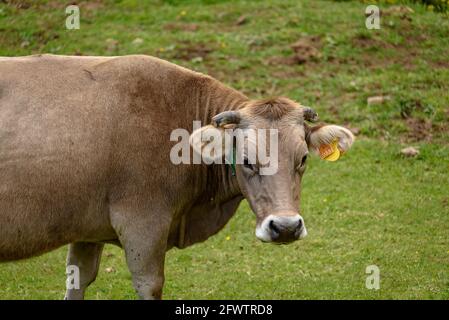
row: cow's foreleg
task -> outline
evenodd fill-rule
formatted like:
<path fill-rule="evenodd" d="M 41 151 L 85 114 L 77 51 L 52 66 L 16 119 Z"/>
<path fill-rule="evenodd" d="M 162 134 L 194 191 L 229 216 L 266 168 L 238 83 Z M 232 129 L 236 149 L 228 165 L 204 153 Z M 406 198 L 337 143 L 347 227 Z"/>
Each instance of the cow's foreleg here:
<path fill-rule="evenodd" d="M 72 271 L 68 275 L 69 279 L 68 280 L 65 298 L 67 300 L 79 300 L 84 299 L 84 294 L 86 289 L 95 279 L 97 275 L 101 257 L 101 253 L 104 245 L 101 243 L 94 243 L 80 242 L 70 244 L 67 259 L 67 264 L 68 270 Z M 79 279 L 77 279 L 78 272 L 79 270 Z"/>
<path fill-rule="evenodd" d="M 161 214 L 153 208 L 152 210 L 131 210 L 128 208 L 126 210 L 113 209 L 112 223 L 119 237 L 121 244 L 125 251 L 128 267 L 132 275 L 133 283 L 135 289 L 141 299 L 161 299 L 164 280 L 164 263 L 167 244 L 167 240 L 170 226 L 170 222 L 166 215 Z M 129 214 L 122 214 L 126 211 Z M 132 216 L 129 212 L 133 212 Z"/>
<path fill-rule="evenodd" d="M 164 240 L 164 234 L 160 234 L 160 239 L 150 239 L 144 235 L 152 232 L 158 234 L 159 230 L 151 230 L 151 226 L 144 230 L 135 230 L 131 235 L 127 236 L 122 243 L 125 251 L 128 267 L 132 275 L 133 283 L 135 289 L 141 299 L 161 299 L 164 280 L 164 265 L 166 246 L 166 237 Z"/>
<path fill-rule="evenodd" d="M 162 291 L 164 283 L 164 267 L 165 253 L 153 247 L 148 248 L 148 245 L 144 247 L 141 247 L 135 244 L 132 244 L 125 248 L 128 267 L 132 275 L 133 285 L 140 299 L 150 300 L 162 298 Z"/>

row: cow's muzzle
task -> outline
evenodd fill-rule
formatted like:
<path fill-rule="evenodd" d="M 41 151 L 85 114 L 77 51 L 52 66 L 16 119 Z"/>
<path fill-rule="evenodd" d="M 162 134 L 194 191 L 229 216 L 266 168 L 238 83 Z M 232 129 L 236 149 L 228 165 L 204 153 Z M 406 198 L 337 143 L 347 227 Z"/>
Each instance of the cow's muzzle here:
<path fill-rule="evenodd" d="M 303 238 L 307 235 L 307 231 L 303 219 L 300 215 L 296 214 L 294 215 L 270 215 L 264 219 L 262 223 L 256 228 L 256 234 L 257 238 L 265 242 L 288 243 Z"/>

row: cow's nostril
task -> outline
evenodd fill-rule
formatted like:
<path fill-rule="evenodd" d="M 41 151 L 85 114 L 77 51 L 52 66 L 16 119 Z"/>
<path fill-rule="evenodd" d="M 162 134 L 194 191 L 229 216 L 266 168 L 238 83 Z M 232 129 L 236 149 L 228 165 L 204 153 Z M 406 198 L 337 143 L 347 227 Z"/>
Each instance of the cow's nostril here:
<path fill-rule="evenodd" d="M 276 225 L 274 221 L 275 220 L 271 220 L 269 223 L 269 227 L 271 231 L 272 235 L 272 238 L 275 239 L 280 236 L 280 230 Z"/>
<path fill-rule="evenodd" d="M 269 224 L 270 228 L 271 229 L 276 232 L 279 232 L 280 231 L 278 227 L 276 226 L 274 220 L 271 220 Z"/>
<path fill-rule="evenodd" d="M 298 223 L 297 228 L 298 230 L 302 228 L 303 224 L 303 222 L 301 218 Z"/>

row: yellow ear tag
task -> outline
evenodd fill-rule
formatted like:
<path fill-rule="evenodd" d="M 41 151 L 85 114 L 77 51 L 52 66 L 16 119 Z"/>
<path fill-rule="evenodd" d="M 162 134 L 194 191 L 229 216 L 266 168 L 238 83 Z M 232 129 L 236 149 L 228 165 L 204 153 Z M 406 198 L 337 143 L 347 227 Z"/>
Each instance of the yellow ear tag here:
<path fill-rule="evenodd" d="M 341 153 L 339 149 L 338 148 L 338 140 L 334 140 L 330 145 L 324 144 L 319 147 L 319 149 L 320 157 L 325 160 L 328 161 L 337 161 L 340 157 Z"/>

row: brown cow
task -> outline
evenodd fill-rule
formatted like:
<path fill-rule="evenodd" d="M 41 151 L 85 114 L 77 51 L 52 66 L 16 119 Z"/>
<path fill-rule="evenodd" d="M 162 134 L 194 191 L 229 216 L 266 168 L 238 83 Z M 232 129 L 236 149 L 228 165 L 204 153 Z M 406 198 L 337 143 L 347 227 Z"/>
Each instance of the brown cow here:
<path fill-rule="evenodd" d="M 96 277 L 104 243 L 114 243 L 124 248 L 136 291 L 143 299 L 160 298 L 164 280 L 164 260 L 166 251 L 174 246 L 182 248 L 203 241 L 220 230 L 233 215 L 242 199 L 247 199 L 257 218 L 256 236 L 264 241 L 289 242 L 307 235 L 303 220 L 299 213 L 300 182 L 308 152 L 337 141 L 339 151 L 346 151 L 353 142 L 353 135 L 346 129 L 335 125 L 310 127 L 303 121 L 315 117 L 313 111 L 287 99 L 252 100 L 212 78 L 156 58 L 145 56 L 101 57 L 78 57 L 39 55 L 17 58 L 0 58 L 0 261 L 18 260 L 38 255 L 70 243 L 67 264 L 79 267 L 80 277 L 79 288 L 68 288 L 66 299 L 82 299 L 86 288 Z M 226 128 L 273 128 L 279 131 L 279 156 L 277 173 L 270 175 L 258 175 L 259 164 L 246 162 L 234 166 L 224 164 L 176 165 L 170 160 L 170 152 L 175 142 L 170 141 L 171 132 L 179 127 L 192 131 L 194 119 L 213 126 L 218 130 Z"/>

